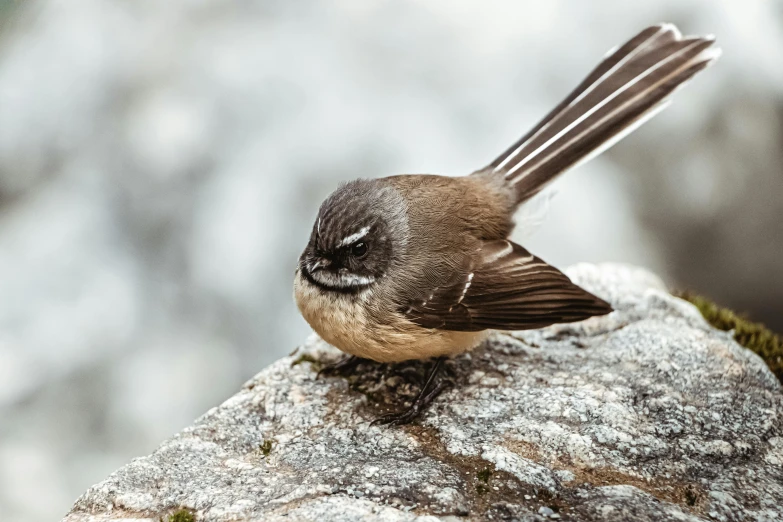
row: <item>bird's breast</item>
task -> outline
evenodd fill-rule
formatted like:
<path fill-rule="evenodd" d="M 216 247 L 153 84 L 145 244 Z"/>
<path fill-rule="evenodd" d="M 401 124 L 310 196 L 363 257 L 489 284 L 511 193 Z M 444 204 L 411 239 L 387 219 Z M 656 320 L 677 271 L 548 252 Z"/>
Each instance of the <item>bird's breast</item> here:
<path fill-rule="evenodd" d="M 297 271 L 294 284 L 294 294 L 297 305 L 302 315 L 311 327 L 327 342 L 343 351 L 356 355 L 354 347 L 360 344 L 362 339 L 367 337 L 369 333 L 368 317 L 359 295 L 329 291 L 312 284 Z"/>
<path fill-rule="evenodd" d="M 300 312 L 308 323 L 323 340 L 348 354 L 381 362 L 394 362 L 413 359 L 423 359 L 445 355 L 454 355 L 474 348 L 485 337 L 485 332 L 457 332 L 423 328 L 411 322 L 400 314 L 392 311 L 379 318 L 377 313 L 370 313 L 374 296 L 372 287 L 357 294 L 350 294 L 327 291 L 310 283 L 297 271 L 294 284 L 294 296 Z"/>

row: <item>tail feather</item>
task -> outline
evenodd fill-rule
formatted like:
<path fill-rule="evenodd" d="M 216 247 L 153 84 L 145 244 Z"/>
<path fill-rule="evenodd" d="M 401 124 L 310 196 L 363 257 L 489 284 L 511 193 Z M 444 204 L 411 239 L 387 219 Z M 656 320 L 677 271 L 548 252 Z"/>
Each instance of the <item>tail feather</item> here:
<path fill-rule="evenodd" d="M 537 125 L 481 172 L 489 170 L 503 175 L 516 191 L 518 203 L 523 202 L 538 193 L 547 183 L 563 172 L 603 151 L 643 123 L 666 106 L 669 96 L 693 76 L 712 62 L 720 54 L 718 49 L 709 49 L 713 42 L 711 37 L 694 37 L 682 38 L 677 28 L 669 23 L 647 28 L 605 58 L 578 87 Z"/>

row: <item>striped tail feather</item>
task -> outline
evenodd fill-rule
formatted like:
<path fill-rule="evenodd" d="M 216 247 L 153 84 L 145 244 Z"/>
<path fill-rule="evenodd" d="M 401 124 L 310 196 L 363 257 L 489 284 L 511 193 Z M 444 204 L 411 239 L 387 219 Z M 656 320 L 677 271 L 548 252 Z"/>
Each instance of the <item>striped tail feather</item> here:
<path fill-rule="evenodd" d="M 565 171 L 605 150 L 667 106 L 671 94 L 719 56 L 721 50 L 710 47 L 715 40 L 711 37 L 683 37 L 673 24 L 661 24 L 647 28 L 620 47 L 610 52 L 577 88 L 529 132 L 480 172 L 485 173 L 489 171 L 501 174 L 516 191 L 518 204 L 524 202 L 542 190 L 546 184 Z"/>

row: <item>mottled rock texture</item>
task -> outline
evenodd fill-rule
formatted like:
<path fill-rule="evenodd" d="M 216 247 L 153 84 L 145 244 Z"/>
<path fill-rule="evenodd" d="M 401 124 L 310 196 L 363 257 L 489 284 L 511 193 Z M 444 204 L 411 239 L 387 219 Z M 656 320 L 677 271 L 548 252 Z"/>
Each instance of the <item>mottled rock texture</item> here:
<path fill-rule="evenodd" d="M 247 383 L 240 392 L 145 457 L 136 459 L 87 491 L 64 519 L 68 522 L 126 519 L 155 521 L 185 507 L 200 521 L 259 520 L 390 520 L 650 520 L 783 520 L 783 396 L 780 385 L 759 357 L 735 343 L 729 334 L 710 328 L 692 305 L 669 295 L 660 281 L 648 272 L 620 265 L 579 265 L 568 271 L 574 280 L 612 302 L 617 311 L 603 318 L 510 335 L 496 334 L 476 351 L 448 362 L 455 386 L 443 393 L 417 423 L 401 427 L 369 427 L 369 421 L 413 396 L 427 363 L 388 365 L 363 364 L 349 377 L 315 378 L 319 362 L 334 361 L 340 353 L 314 338 L 289 357 L 279 360 Z M 195 382 L 183 386 L 205 386 L 209 383 Z"/>

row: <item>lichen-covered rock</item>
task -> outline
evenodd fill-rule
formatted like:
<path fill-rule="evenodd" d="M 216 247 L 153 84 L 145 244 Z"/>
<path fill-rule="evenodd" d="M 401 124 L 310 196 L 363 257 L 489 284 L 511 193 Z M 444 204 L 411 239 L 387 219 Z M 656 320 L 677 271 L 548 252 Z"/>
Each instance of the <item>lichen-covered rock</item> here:
<path fill-rule="evenodd" d="M 729 334 L 710 328 L 692 305 L 669 295 L 658 279 L 645 271 L 617 265 L 579 265 L 568 271 L 574 280 L 613 303 L 617 310 L 608 316 L 511 335 L 496 334 L 477 350 L 447 363 L 454 383 L 415 424 L 401 427 L 370 427 L 368 422 L 413 396 L 426 363 L 391 365 L 362 364 L 350 377 L 315 378 L 318 361 L 334 361 L 340 354 L 316 338 L 260 373 L 238 393 L 146 457 L 136 459 L 87 491 L 64 520 L 71 522 L 125 519 L 157 521 L 184 507 L 199 521 L 259 520 L 316 521 L 373 520 L 403 521 L 468 520 L 730 520 L 783 520 L 783 396 L 780 385 L 759 357 L 735 343 Z"/>

